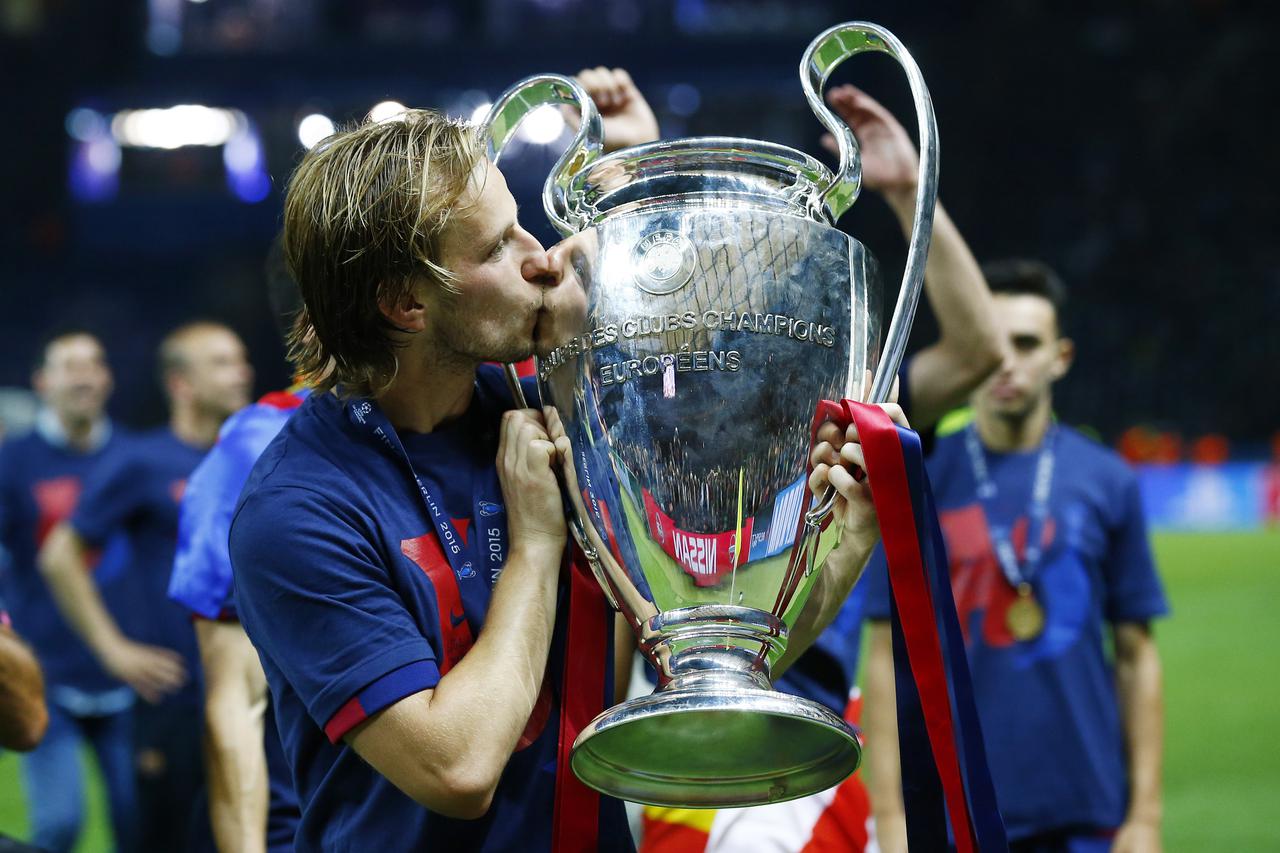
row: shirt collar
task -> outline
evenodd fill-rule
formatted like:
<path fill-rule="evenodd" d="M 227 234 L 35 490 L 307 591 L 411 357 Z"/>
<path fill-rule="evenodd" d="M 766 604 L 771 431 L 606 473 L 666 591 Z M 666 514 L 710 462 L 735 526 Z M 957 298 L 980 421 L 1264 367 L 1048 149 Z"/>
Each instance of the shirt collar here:
<path fill-rule="evenodd" d="M 35 430 L 49 444 L 62 449 L 70 449 L 70 442 L 65 429 L 54 411 L 47 407 L 42 407 L 38 413 L 35 424 Z M 110 439 L 113 431 L 110 419 L 101 416 L 94 424 L 90 431 L 86 452 L 92 453 L 101 449 Z"/>

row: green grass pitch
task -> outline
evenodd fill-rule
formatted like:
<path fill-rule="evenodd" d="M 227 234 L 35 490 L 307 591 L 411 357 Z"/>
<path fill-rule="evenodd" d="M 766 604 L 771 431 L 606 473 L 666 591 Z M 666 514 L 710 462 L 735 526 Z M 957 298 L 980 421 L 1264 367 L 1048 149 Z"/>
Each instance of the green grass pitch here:
<path fill-rule="evenodd" d="M 1231 851 L 1237 853 L 1280 850 L 1280 828 L 1272 811 L 1280 800 L 1280 739 L 1275 730 L 1280 717 L 1280 531 L 1249 534 L 1160 534 L 1155 537 L 1156 554 L 1172 600 L 1174 616 L 1156 628 L 1165 675 L 1167 725 L 1165 763 L 1165 846 L 1168 851 Z M 0 755 L 0 832 L 23 838 L 26 831 L 25 805 L 15 755 Z M 78 850 L 84 853 L 109 850 L 101 783 L 95 772 L 90 777 L 89 820 Z"/>

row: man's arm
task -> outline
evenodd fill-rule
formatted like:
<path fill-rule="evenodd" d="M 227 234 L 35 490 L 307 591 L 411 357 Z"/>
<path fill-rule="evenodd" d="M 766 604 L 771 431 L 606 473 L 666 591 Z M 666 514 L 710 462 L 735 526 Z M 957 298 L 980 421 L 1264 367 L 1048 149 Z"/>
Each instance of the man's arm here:
<path fill-rule="evenodd" d="M 1000 366 L 1003 356 L 990 293 L 980 268 L 958 230 L 940 203 L 936 207 L 930 248 L 925 273 L 925 292 L 940 330 L 939 340 L 915 354 L 909 368 L 911 419 L 917 430 L 932 426 L 949 410 L 964 403 L 971 391 Z M 865 93 L 849 85 L 832 88 L 828 94 L 829 103 L 854 131 L 861 148 L 864 186 L 881 194 L 896 216 L 905 234 L 909 237 L 915 212 L 915 197 L 918 180 L 918 158 L 911 138 L 889 111 Z"/>
<path fill-rule="evenodd" d="M 70 523 L 62 522 L 50 532 L 39 554 L 39 568 L 63 616 L 88 646 L 109 673 L 133 687 L 143 699 L 153 703 L 184 684 L 187 676 L 180 655 L 168 649 L 134 642 L 125 636 L 105 606 L 91 575 L 87 559 L 87 545 Z"/>
<path fill-rule="evenodd" d="M 37 746 L 47 728 L 48 718 L 44 695 L 44 685 L 41 670 L 32 652 L 7 625 L 0 624 L 0 748 L 22 751 L 29 751 Z"/>
<path fill-rule="evenodd" d="M 1128 756 L 1129 778 L 1129 808 L 1124 823 L 1117 834 L 1113 848 L 1116 853 L 1149 853 L 1160 850 L 1160 829 L 1162 817 L 1161 779 L 1164 723 L 1161 666 L 1154 640 L 1148 626 L 1142 623 L 1118 623 L 1114 628 L 1117 688 Z"/>
<path fill-rule="evenodd" d="M 411 694 L 371 717 L 346 735 L 347 742 L 373 767 L 413 799 L 432 811 L 463 819 L 479 818 L 487 811 L 499 781 L 541 693 L 555 619 L 557 584 L 567 536 L 559 487 L 554 473 L 558 454 L 570 452 L 565 438 L 557 449 L 549 440 L 540 414 L 526 409 L 505 412 L 498 453 L 498 471 L 508 512 L 510 554 L 492 596 L 484 626 L 471 649 L 430 689 Z"/>
<path fill-rule="evenodd" d="M 264 720 L 267 704 L 267 683 L 257 654 L 240 623 L 196 619 L 194 625 L 204 676 L 205 752 L 210 793 L 209 804 L 211 821 L 217 848 L 224 853 L 253 853 L 266 850 L 266 831 L 269 802 L 268 773 L 263 746 Z"/>
<path fill-rule="evenodd" d="M 871 621 L 869 627 L 862 725 L 867 745 L 866 752 L 869 775 L 869 790 L 880 848 L 885 853 L 903 853 L 907 850 L 905 815 L 901 786 L 901 772 L 897 730 L 895 680 L 891 628 L 887 621 Z"/>

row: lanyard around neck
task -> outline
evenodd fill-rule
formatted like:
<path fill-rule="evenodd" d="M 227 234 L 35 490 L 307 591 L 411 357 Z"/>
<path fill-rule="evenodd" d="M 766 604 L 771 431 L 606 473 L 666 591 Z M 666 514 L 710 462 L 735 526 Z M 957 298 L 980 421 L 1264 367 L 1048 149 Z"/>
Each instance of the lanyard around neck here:
<path fill-rule="evenodd" d="M 377 444 L 402 466 L 415 483 L 423 505 L 436 530 L 441 548 L 456 576 L 463 578 L 471 577 L 476 568 L 467 566 L 465 541 L 436 496 L 442 492 L 437 484 L 419 474 L 415 468 L 396 431 L 376 402 L 364 399 L 355 399 L 346 403 L 344 409 L 350 422 L 366 435 L 377 439 Z M 499 519 L 494 516 L 505 513 L 499 505 L 480 500 L 473 494 L 473 508 L 492 523 L 488 526 L 496 530 L 502 555 L 507 551 L 505 518 Z M 490 471 L 490 493 L 496 495 L 501 488 L 497 481 L 496 468 Z M 496 579 L 496 574 L 485 573 L 491 586 Z M 481 535 L 478 529 L 473 531 L 473 535 Z"/>
<path fill-rule="evenodd" d="M 1042 536 L 1049 513 L 1049 504 L 1056 461 L 1056 448 L 1057 426 L 1052 424 L 1042 442 L 1036 463 L 1029 512 L 1029 520 L 1023 561 L 1019 561 L 1011 538 L 1012 524 L 997 524 L 994 503 L 999 491 L 990 473 L 984 449 L 975 424 L 970 424 L 965 433 L 965 444 L 979 499 L 984 509 L 998 562 L 1007 581 L 1015 588 L 1030 583 L 1039 565 L 1043 551 Z"/>

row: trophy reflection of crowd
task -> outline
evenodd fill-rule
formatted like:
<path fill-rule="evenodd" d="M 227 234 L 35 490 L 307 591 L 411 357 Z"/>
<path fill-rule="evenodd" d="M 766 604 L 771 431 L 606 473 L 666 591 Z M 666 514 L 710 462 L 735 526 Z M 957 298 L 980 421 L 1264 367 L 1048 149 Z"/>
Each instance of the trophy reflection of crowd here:
<path fill-rule="evenodd" d="M 699 533 L 721 533 L 735 529 L 739 522 L 758 516 L 771 508 L 779 492 L 806 476 L 804 438 L 759 429 L 757 442 L 707 447 L 697 430 L 674 428 L 671 440 L 640 443 L 619 439 L 610 442 L 615 455 L 636 481 L 680 530 Z M 633 500 L 642 501 L 642 495 L 632 495 Z M 619 431 L 634 434 L 636 430 Z"/>

